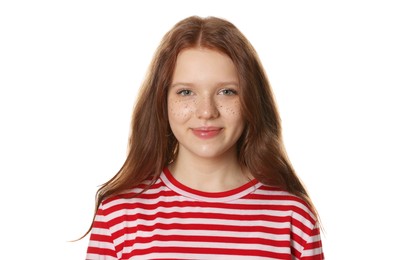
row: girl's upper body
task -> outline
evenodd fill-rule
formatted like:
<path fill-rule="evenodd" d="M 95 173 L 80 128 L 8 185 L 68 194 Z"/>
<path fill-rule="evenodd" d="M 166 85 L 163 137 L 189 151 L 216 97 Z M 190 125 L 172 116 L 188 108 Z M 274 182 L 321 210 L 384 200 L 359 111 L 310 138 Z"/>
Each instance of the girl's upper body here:
<path fill-rule="evenodd" d="M 237 188 L 223 192 L 206 192 L 193 189 L 178 182 L 166 167 L 155 184 L 137 198 L 131 198 L 128 193 L 139 193 L 144 186 L 129 190 L 124 194 L 107 199 L 100 205 L 93 227 L 86 259 L 102 259 L 106 260 L 119 259 L 241 259 L 323 259 L 319 230 L 315 217 L 303 200 L 277 188 L 264 185 L 254 179 Z"/>
<path fill-rule="evenodd" d="M 323 255 L 315 210 L 304 187 L 295 173 L 284 151 L 279 116 L 268 81 L 254 49 L 237 28 L 223 19 L 190 17 L 180 22 L 164 37 L 151 65 L 133 114 L 129 153 L 121 171 L 99 189 L 87 259 L 225 259 L 230 258 L 249 259 L 253 258 L 274 259 L 322 259 Z"/>

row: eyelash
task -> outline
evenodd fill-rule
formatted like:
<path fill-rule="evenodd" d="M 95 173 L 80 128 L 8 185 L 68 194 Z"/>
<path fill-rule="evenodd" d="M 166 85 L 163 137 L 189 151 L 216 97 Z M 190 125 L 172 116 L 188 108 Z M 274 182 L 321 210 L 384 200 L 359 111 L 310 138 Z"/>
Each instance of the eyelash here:
<path fill-rule="evenodd" d="M 232 89 L 223 89 L 219 91 L 218 94 L 229 95 L 227 96 L 236 95 L 239 93 L 236 90 Z M 193 94 L 194 93 L 190 90 L 186 89 L 182 89 L 182 90 L 177 91 L 177 94 L 183 96 L 188 96 Z M 227 93 L 228 92 L 230 93 Z"/>
<path fill-rule="evenodd" d="M 183 90 L 180 90 L 176 93 L 179 95 L 184 96 L 188 96 L 194 93 L 190 90 L 186 89 L 181 89 Z"/>
<path fill-rule="evenodd" d="M 235 90 L 233 89 L 223 89 L 219 91 L 219 93 L 223 93 L 225 95 L 229 95 L 229 96 L 233 95 L 237 95 L 239 93 Z M 228 92 L 230 93 L 225 93 Z"/>

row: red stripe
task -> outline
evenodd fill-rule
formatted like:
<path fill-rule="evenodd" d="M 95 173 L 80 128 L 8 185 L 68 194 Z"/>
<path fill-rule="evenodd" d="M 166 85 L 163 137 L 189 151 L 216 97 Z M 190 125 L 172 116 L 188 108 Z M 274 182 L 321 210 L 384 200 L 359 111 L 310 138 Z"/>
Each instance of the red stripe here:
<path fill-rule="evenodd" d="M 165 175 L 172 184 L 182 190 L 189 193 L 204 197 L 213 198 L 217 198 L 228 197 L 239 193 L 257 184 L 259 180 L 255 179 L 254 179 L 243 185 L 235 189 L 223 192 L 205 192 L 193 189 L 180 183 L 173 177 L 168 168 L 165 168 L 163 171 Z"/>
<path fill-rule="evenodd" d="M 127 253 L 122 256 L 122 259 L 128 259 L 136 255 L 143 255 L 150 254 L 155 252 L 162 253 L 174 253 L 178 252 L 184 254 L 186 253 L 191 254 L 195 254 L 214 255 L 224 255 L 247 256 L 251 256 L 266 257 L 278 259 L 291 259 L 290 254 L 277 253 L 273 252 L 268 252 L 261 250 L 251 250 L 236 248 L 238 249 L 216 248 L 189 247 L 175 247 L 172 246 L 168 247 L 153 247 L 145 249 L 135 249 L 134 252 Z"/>
<path fill-rule="evenodd" d="M 120 223 L 124 221 L 134 221 L 138 219 L 143 220 L 151 221 L 157 218 L 169 219 L 176 218 L 186 219 L 190 218 L 197 219 L 209 219 L 222 220 L 245 221 L 267 221 L 279 223 L 286 223 L 291 221 L 291 216 L 283 216 L 257 215 L 238 215 L 218 213 L 196 212 L 169 212 L 171 213 L 163 212 L 158 212 L 154 215 L 150 215 L 139 213 L 130 215 L 126 215 L 115 218 L 109 221 L 109 225 L 113 226 Z M 244 222 L 243 225 L 246 225 Z"/>
<path fill-rule="evenodd" d="M 88 247 L 87 252 L 87 253 L 91 254 L 95 254 L 105 256 L 117 257 L 116 253 L 112 250 L 103 248 L 93 247 Z"/>
<path fill-rule="evenodd" d="M 104 235 L 100 234 L 96 234 L 95 233 L 91 234 L 90 240 L 92 241 L 103 242 L 111 243 L 113 242 L 110 238 L 109 236 Z"/>
<path fill-rule="evenodd" d="M 201 236 L 194 234 L 190 235 L 156 235 L 149 237 L 140 237 L 125 243 L 132 245 L 135 243 L 149 243 L 153 241 L 174 241 L 197 242 L 204 242 L 227 243 L 236 243 L 239 247 L 241 243 L 242 244 L 255 244 L 271 246 L 278 247 L 290 247 L 290 242 L 286 241 L 282 241 L 253 237 L 245 237 L 245 240 L 242 236 L 241 238 L 235 237 L 210 236 Z"/>

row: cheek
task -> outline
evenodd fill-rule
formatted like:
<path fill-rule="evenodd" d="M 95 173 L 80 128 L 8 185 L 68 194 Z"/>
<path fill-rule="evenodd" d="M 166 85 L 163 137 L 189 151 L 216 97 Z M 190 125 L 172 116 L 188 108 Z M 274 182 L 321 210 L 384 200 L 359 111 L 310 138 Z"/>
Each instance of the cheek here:
<path fill-rule="evenodd" d="M 219 105 L 219 110 L 220 108 L 221 113 L 224 113 L 225 117 L 234 120 L 238 120 L 242 118 L 241 108 L 240 101 L 238 100 L 236 101 L 231 102 L 228 104 L 222 105 Z"/>
<path fill-rule="evenodd" d="M 169 100 L 168 105 L 168 112 L 169 120 L 171 121 L 180 122 L 184 122 L 188 120 L 193 112 L 193 105 L 187 102 L 185 102 L 178 100 Z"/>

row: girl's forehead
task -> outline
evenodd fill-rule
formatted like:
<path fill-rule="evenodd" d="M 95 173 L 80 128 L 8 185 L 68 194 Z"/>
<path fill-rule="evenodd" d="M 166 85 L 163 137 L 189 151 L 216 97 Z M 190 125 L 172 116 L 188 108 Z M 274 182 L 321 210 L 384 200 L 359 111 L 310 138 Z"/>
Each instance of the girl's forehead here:
<path fill-rule="evenodd" d="M 236 67 L 232 60 L 226 55 L 211 49 L 197 48 L 192 48 L 181 51 L 177 58 L 171 81 L 182 80 L 201 80 L 205 78 L 219 79 L 225 81 L 235 79 L 237 80 L 238 76 Z"/>

